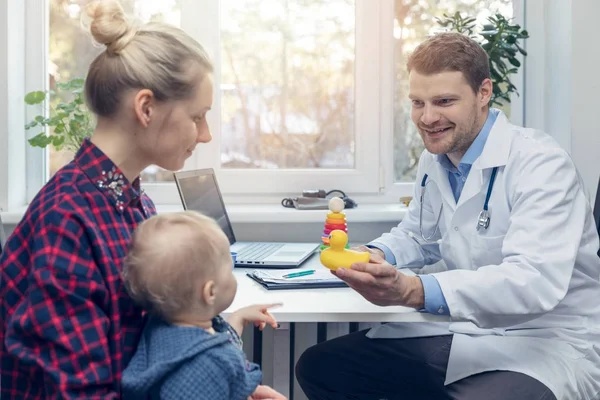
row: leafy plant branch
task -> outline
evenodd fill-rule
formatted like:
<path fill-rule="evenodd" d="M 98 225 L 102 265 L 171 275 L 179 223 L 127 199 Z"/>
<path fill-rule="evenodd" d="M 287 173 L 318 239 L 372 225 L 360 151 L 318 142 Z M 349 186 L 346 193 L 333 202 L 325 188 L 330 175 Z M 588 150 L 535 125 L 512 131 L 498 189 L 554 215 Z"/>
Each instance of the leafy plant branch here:
<path fill-rule="evenodd" d="M 57 91 L 35 91 L 27 93 L 24 100 L 27 105 L 38 105 L 54 96 L 69 97 L 70 101 L 59 102 L 56 107 L 50 106 L 50 116 L 37 115 L 24 126 L 27 131 L 36 128 L 43 130 L 28 140 L 31 145 L 44 148 L 51 144 L 57 150 L 65 149 L 75 152 L 80 146 L 85 138 L 91 136 L 94 129 L 94 120 L 90 112 L 85 105 L 83 94 L 84 78 L 75 78 L 65 83 L 57 83 L 56 87 Z"/>
<path fill-rule="evenodd" d="M 443 18 L 436 18 L 437 24 L 449 31 L 453 31 L 465 34 L 477 41 L 488 54 L 493 91 L 491 104 L 500 106 L 511 101 L 510 97 L 512 93 L 519 95 L 516 87 L 509 77 L 517 72 L 522 63 L 517 58 L 519 54 L 527 56 L 526 50 L 519 45 L 518 41 L 529 38 L 529 33 L 517 24 L 513 24 L 501 14 L 497 13 L 487 18 L 489 23 L 483 25 L 480 33 L 476 35 L 476 19 L 472 17 L 464 17 L 457 11 L 454 15 L 443 14 Z"/>

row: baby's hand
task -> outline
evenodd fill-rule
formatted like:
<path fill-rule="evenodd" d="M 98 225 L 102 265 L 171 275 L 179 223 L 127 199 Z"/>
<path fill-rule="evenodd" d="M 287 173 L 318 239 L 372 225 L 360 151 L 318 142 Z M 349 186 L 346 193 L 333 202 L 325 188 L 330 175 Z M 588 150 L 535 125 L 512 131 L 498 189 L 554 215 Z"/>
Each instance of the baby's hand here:
<path fill-rule="evenodd" d="M 227 320 L 228 322 L 238 333 L 241 336 L 245 325 L 251 322 L 261 330 L 268 324 L 275 328 L 279 327 L 275 319 L 267 310 L 270 308 L 281 305 L 281 303 L 277 303 L 275 304 L 271 304 L 253 305 L 242 308 L 231 314 Z"/>
<path fill-rule="evenodd" d="M 287 398 L 273 389 L 268 386 L 259 385 L 256 390 L 247 400 L 287 400 Z"/>

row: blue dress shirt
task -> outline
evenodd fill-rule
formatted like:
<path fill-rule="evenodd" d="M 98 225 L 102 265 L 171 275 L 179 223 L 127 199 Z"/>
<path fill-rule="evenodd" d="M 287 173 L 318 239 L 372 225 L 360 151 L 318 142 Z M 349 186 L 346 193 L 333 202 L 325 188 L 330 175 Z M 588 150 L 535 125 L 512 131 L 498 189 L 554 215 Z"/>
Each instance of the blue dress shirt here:
<path fill-rule="evenodd" d="M 449 182 L 456 202 L 458 202 L 473 163 L 481 154 L 491 130 L 499 113 L 499 110 L 490 108 L 486 121 L 482 129 L 462 158 L 457 168 L 451 162 L 446 155 L 442 155 L 436 156 L 437 160 L 448 173 Z M 419 311 L 424 311 L 435 314 L 446 315 L 450 314 L 447 303 L 437 279 L 432 275 L 419 275 L 424 289 L 424 309 Z M 369 247 L 376 247 L 383 251 L 385 256 L 385 260 L 394 266 L 396 262 L 395 256 L 387 246 L 381 245 L 375 246 L 369 245 Z"/>

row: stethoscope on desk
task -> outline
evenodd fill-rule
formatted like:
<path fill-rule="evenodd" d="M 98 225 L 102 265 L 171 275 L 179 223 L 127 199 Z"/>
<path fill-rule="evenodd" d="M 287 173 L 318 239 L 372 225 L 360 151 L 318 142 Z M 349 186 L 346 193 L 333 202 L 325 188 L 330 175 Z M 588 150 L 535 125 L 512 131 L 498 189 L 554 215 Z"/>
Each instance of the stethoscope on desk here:
<path fill-rule="evenodd" d="M 433 232 L 429 235 L 425 236 L 423 229 L 422 219 L 425 190 L 428 183 L 427 180 L 428 176 L 426 173 L 423 177 L 421 184 L 421 191 L 419 201 L 420 205 L 419 218 L 419 229 L 422 240 L 427 243 L 433 243 L 432 239 L 434 238 L 439 229 L 439 224 L 442 214 L 443 204 L 440 205 L 438 216 L 434 226 Z M 492 171 L 483 208 L 478 217 L 476 229 L 478 231 L 482 229 L 487 230 L 490 224 L 491 219 L 488 204 L 492 192 L 495 179 L 497 173 L 498 167 L 494 167 Z M 414 238 L 414 234 L 409 231 L 409 236 Z M 438 245 L 441 240 L 437 240 Z"/>

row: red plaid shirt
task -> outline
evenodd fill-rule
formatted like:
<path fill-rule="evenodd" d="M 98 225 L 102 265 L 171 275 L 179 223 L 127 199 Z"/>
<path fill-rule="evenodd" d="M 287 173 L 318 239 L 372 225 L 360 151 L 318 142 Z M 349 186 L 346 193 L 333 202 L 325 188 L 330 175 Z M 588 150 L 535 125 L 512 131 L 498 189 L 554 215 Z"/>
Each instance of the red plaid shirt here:
<path fill-rule="evenodd" d="M 142 312 L 127 295 L 120 278 L 121 265 L 134 228 L 142 221 L 157 211 L 150 199 L 140 192 L 139 179 L 131 185 L 117 167 L 87 139 L 73 161 L 60 170 L 40 191 L 10 238 L 0 259 L 0 321 L 1 399 L 118 399 L 121 374 L 135 351 L 142 325 Z"/>

